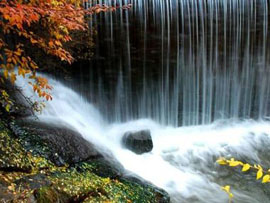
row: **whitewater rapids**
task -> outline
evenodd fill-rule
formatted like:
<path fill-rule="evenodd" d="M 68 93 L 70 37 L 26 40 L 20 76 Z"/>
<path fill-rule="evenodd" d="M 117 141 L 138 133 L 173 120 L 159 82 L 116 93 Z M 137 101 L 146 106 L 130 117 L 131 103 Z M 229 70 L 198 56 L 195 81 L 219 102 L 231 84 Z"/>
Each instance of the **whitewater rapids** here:
<path fill-rule="evenodd" d="M 164 189 L 170 194 L 172 202 L 183 203 L 194 202 L 217 203 L 228 202 L 228 195 L 220 188 L 226 184 L 231 185 L 235 202 L 250 203 L 259 203 L 270 202 L 270 197 L 265 190 L 260 182 L 256 181 L 255 177 L 241 173 L 236 170 L 222 166 L 218 166 L 215 162 L 218 157 L 222 156 L 240 158 L 248 161 L 252 163 L 258 163 L 270 168 L 270 160 L 267 160 L 270 154 L 269 146 L 270 142 L 269 136 L 270 132 L 270 126 L 268 121 L 256 121 L 248 120 L 244 121 L 234 120 L 221 120 L 209 125 L 181 127 L 162 126 L 150 119 L 143 119 L 131 121 L 124 123 L 108 123 L 102 119 L 102 116 L 95 107 L 71 89 L 65 86 L 56 80 L 50 79 L 49 83 L 54 87 L 52 91 L 53 100 L 46 103 L 46 107 L 41 114 L 37 114 L 39 119 L 46 122 L 65 122 L 72 128 L 76 130 L 86 139 L 100 147 L 99 149 L 110 150 L 127 171 L 131 171 L 140 177 Z M 121 138 L 126 131 L 138 131 L 136 130 L 149 129 L 152 135 L 154 147 L 152 152 L 141 155 L 137 155 L 121 146 Z M 24 94 L 32 99 L 39 100 L 33 93 L 26 80 L 18 78 L 17 85 L 22 88 Z"/>

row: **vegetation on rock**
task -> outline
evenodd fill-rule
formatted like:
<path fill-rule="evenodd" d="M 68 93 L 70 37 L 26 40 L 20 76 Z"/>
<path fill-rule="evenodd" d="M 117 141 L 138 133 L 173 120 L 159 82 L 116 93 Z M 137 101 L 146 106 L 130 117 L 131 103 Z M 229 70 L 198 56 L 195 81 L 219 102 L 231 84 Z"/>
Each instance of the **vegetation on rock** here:
<path fill-rule="evenodd" d="M 114 173 L 106 164 L 99 160 L 91 160 L 72 165 L 57 166 L 49 160 L 41 156 L 33 154 L 31 149 L 26 149 L 20 144 L 25 142 L 25 136 L 16 136 L 9 130 L 6 122 L 2 120 L 0 123 L 0 193 L 1 201 L 30 202 L 34 201 L 41 202 L 100 202 L 136 202 L 140 203 L 147 202 L 158 202 L 164 200 L 164 196 L 153 187 L 149 185 L 140 184 L 123 177 L 118 177 Z M 103 169 L 108 171 L 102 174 Z"/>

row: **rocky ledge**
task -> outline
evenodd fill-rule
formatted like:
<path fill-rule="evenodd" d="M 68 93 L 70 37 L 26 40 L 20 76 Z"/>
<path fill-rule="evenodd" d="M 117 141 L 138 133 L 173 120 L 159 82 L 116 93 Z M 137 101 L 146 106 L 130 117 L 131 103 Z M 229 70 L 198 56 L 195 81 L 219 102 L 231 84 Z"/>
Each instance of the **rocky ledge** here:
<path fill-rule="evenodd" d="M 139 180 L 138 178 L 125 176 L 124 168 L 111 156 L 103 156 L 94 145 L 84 140 L 78 133 L 64 125 L 54 125 L 26 119 L 24 115 L 20 115 L 20 111 L 19 107 L 14 107 L 19 111 L 5 112 L 5 109 L 0 107 L 0 202 L 45 202 L 43 203 L 66 202 L 136 202 L 140 203 L 149 202 L 169 202 L 170 198 L 166 192 L 145 181 Z"/>

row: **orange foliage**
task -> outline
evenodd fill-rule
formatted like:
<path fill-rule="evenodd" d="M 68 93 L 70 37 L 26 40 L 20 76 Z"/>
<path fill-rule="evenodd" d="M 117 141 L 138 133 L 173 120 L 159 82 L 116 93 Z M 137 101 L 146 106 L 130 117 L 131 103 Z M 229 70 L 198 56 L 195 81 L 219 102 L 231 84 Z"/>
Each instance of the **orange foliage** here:
<path fill-rule="evenodd" d="M 63 48 L 63 44 L 72 40 L 70 34 L 71 31 L 83 31 L 87 29 L 87 24 L 85 21 L 85 15 L 89 15 L 96 13 L 110 11 L 114 11 L 115 8 L 104 5 L 97 5 L 86 10 L 81 7 L 82 0 L 0 0 L 0 67 L 3 71 L 3 75 L 5 79 L 10 79 L 13 84 L 16 79 L 16 75 L 26 76 L 34 81 L 29 83 L 41 98 L 42 97 L 50 101 L 52 98 L 49 92 L 52 88 L 46 79 L 36 76 L 37 65 L 25 52 L 25 46 L 26 44 L 37 47 L 43 50 L 46 54 L 54 56 L 66 62 L 70 63 L 74 60 L 70 53 Z M 22 39 L 20 43 L 14 44 L 15 42 L 10 43 L 9 36 L 16 37 Z M 3 83 L 3 78 L 0 78 Z"/>
<path fill-rule="evenodd" d="M 25 54 L 23 43 L 15 44 L 10 44 L 7 39 L 7 36 L 16 36 L 24 39 L 25 43 L 28 43 L 41 49 L 47 54 L 55 56 L 64 61 L 70 63 L 74 60 L 70 53 L 63 48 L 63 43 L 67 42 L 71 40 L 69 33 L 73 30 L 83 30 L 87 29 L 87 25 L 84 19 L 85 12 L 84 9 L 78 6 L 78 0 L 69 1 L 61 0 L 23 0 L 19 1 L 13 0 L 1 0 L 0 3 L 0 61 L 0 67 L 3 71 L 4 77 L 14 83 L 17 75 L 27 76 L 35 82 L 31 83 L 33 90 L 37 92 L 39 96 L 51 100 L 52 98 L 48 92 L 51 88 L 45 78 L 37 77 L 36 74 L 37 65 L 30 57 Z M 43 32 L 35 32 L 32 27 L 38 27 Z M 15 71 L 15 66 L 18 71 Z"/>

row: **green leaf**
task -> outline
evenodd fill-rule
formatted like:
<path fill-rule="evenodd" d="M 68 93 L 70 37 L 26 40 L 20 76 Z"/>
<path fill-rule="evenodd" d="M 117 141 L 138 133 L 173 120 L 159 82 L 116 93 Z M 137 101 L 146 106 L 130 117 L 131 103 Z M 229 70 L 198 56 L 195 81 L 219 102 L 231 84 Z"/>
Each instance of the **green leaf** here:
<path fill-rule="evenodd" d="M 6 111 L 9 112 L 10 110 L 10 104 L 7 104 L 5 107 Z"/>

